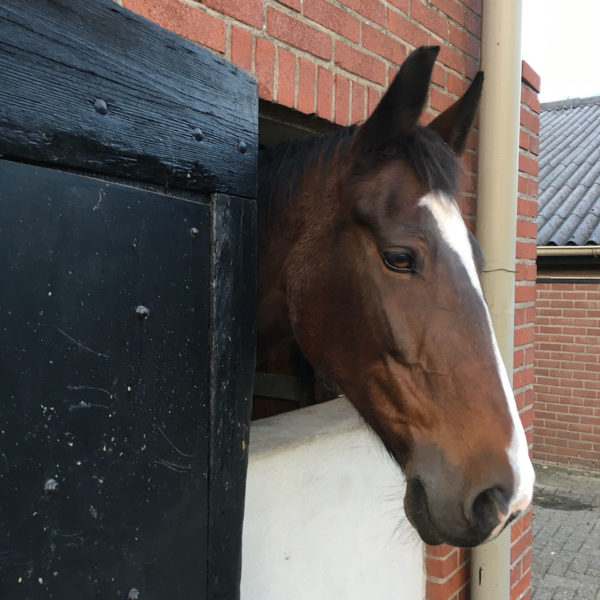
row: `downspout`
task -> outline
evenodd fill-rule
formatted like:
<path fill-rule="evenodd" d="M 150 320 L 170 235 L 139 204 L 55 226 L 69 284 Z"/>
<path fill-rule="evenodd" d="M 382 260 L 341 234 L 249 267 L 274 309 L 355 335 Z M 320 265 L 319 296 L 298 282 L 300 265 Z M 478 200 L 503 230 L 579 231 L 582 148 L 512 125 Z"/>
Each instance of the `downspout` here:
<path fill-rule="evenodd" d="M 521 72 L 521 0 L 483 0 L 481 53 L 483 70 L 485 74 L 479 121 L 478 194 L 476 233 L 486 260 L 482 281 L 499 347 L 511 381 L 513 368 L 515 258 L 516 238 Z M 508 600 L 510 596 L 510 526 L 498 538 L 471 551 L 471 600 Z"/>

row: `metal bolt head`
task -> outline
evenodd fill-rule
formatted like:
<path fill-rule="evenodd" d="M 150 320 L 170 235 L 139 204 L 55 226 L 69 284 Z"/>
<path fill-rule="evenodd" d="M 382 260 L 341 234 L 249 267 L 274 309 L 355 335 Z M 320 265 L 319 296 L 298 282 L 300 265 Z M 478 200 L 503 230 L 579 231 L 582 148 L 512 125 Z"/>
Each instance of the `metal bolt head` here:
<path fill-rule="evenodd" d="M 103 99 L 99 98 L 97 98 L 94 104 L 94 108 L 98 113 L 102 115 L 106 115 L 108 111 L 108 107 L 106 101 Z"/>
<path fill-rule="evenodd" d="M 150 310 L 146 306 L 140 305 L 136 307 L 136 314 L 139 320 L 146 320 L 150 315 Z"/>
<path fill-rule="evenodd" d="M 196 238 L 199 234 L 200 232 L 198 228 L 196 227 L 192 227 L 191 229 L 190 227 L 189 233 L 192 238 Z"/>
<path fill-rule="evenodd" d="M 59 485 L 58 483 L 55 479 L 51 478 L 45 482 L 43 489 L 45 495 L 51 495 L 57 492 Z"/>
<path fill-rule="evenodd" d="M 194 128 L 193 134 L 194 138 L 198 141 L 202 141 L 204 139 L 204 135 L 201 129 L 200 128 L 196 128 L 195 130 Z"/>
<path fill-rule="evenodd" d="M 247 150 L 247 145 L 244 141 L 240 141 L 238 145 L 238 149 L 243 155 Z"/>

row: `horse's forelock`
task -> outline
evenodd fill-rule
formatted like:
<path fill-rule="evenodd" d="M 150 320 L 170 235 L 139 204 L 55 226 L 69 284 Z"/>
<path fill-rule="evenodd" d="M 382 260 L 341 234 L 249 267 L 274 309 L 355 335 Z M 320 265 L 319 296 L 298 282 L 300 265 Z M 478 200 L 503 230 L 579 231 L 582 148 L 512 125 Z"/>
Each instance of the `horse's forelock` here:
<path fill-rule="evenodd" d="M 357 144 L 350 143 L 354 137 L 357 127 L 341 128 L 329 134 L 288 141 L 269 149 L 262 150 L 259 157 L 259 193 L 258 197 L 259 231 L 264 232 L 269 214 L 275 210 L 294 210 L 292 204 L 301 187 L 307 183 L 321 190 L 326 180 L 342 176 L 342 167 L 351 163 L 352 169 L 347 171 L 362 179 L 368 179 L 370 171 L 391 160 L 405 160 L 418 178 L 428 189 L 452 196 L 456 196 L 459 165 L 456 155 L 437 134 L 425 127 L 417 126 L 411 134 L 394 140 L 379 148 L 371 148 L 366 152 Z M 332 161 L 336 156 L 340 159 L 333 166 Z"/>
<path fill-rule="evenodd" d="M 258 222 L 260 234 L 264 234 L 269 215 L 275 211 L 294 209 L 293 203 L 297 201 L 297 195 L 305 181 L 310 180 L 315 187 L 322 185 L 324 177 L 335 177 L 336 173 L 329 168 L 336 153 L 343 153 L 355 131 L 355 126 L 338 129 L 326 135 L 317 135 L 287 141 L 270 148 L 262 149 L 259 156 Z"/>

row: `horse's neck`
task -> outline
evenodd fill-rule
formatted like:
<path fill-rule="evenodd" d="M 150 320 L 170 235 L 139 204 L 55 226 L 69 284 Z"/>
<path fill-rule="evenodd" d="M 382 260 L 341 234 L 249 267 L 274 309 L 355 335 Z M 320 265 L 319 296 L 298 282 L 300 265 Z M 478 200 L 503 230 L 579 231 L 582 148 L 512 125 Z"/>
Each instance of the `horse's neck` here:
<path fill-rule="evenodd" d="M 302 363 L 301 353 L 296 343 L 289 319 L 287 295 L 288 276 L 286 264 L 289 253 L 298 242 L 305 227 L 306 212 L 312 212 L 311 203 L 315 201 L 316 193 L 307 193 L 301 184 L 306 178 L 295 173 L 287 180 L 287 170 L 280 168 L 279 162 L 288 158 L 283 153 L 269 156 L 268 171 L 273 174 L 272 178 L 262 182 L 259 191 L 259 241 L 257 328 L 257 365 L 262 369 L 283 374 L 296 375 L 299 370 L 306 371 Z M 297 167 L 303 169 L 302 156 L 298 156 Z"/>
<path fill-rule="evenodd" d="M 320 237 L 325 235 L 336 209 L 335 204 L 337 181 L 335 177 L 339 144 L 348 138 L 345 134 L 321 140 L 327 151 L 316 152 L 315 142 L 310 140 L 278 150 L 269 152 L 261 158 L 267 162 L 261 165 L 261 183 L 259 187 L 259 214 L 260 232 L 257 323 L 258 337 L 258 360 L 278 372 L 290 372 L 298 369 L 298 360 L 301 354 L 295 340 L 289 318 L 287 293 L 288 279 L 298 275 L 286 271 L 288 255 L 299 245 L 314 247 Z"/>

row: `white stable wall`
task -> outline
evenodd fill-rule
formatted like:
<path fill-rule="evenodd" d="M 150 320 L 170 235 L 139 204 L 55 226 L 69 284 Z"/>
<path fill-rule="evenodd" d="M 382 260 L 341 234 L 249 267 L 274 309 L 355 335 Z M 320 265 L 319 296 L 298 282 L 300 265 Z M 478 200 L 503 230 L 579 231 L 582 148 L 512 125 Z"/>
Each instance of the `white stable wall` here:
<path fill-rule="evenodd" d="M 403 514 L 404 478 L 373 433 L 366 427 L 353 407 L 343 397 L 330 402 L 287 413 L 252 423 L 244 525 L 241 600 L 408 600 L 421 600 L 425 598 L 424 546 Z"/>

